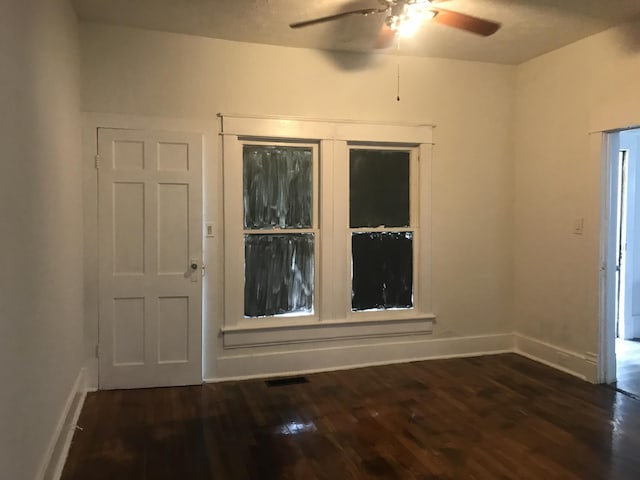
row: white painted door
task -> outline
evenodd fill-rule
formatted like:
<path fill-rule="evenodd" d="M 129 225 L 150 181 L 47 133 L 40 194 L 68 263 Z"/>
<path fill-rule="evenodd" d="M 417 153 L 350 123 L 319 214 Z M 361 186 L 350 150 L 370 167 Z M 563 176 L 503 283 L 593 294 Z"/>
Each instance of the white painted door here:
<path fill-rule="evenodd" d="M 98 132 L 99 184 L 99 385 L 101 389 L 131 388 L 197 384 L 202 382 L 202 267 L 202 138 L 201 134 L 100 128 Z"/>

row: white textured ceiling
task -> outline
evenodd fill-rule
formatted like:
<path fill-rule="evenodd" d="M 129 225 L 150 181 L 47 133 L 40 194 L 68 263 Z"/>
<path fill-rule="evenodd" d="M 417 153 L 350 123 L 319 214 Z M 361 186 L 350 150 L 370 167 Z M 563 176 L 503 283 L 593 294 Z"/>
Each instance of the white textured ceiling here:
<path fill-rule="evenodd" d="M 203 36 L 237 41 L 340 51 L 372 51 L 377 32 L 385 16 L 354 16 L 329 23 L 296 30 L 288 28 L 289 23 L 327 15 L 348 10 L 380 6 L 378 0 L 73 0 L 80 20 Z M 414 38 L 401 41 L 399 54 L 462 59 L 509 64 L 517 64 L 640 15 L 640 0 L 450 0 L 440 6 L 457 11 L 500 22 L 503 27 L 493 36 L 485 38 L 434 23 L 426 24 Z"/>

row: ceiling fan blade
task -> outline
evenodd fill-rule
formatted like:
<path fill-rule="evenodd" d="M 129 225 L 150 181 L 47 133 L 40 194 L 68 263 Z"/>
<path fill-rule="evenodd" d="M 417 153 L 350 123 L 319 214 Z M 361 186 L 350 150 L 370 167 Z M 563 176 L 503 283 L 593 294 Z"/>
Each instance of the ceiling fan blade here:
<path fill-rule="evenodd" d="M 363 9 L 344 12 L 328 16 L 318 18 L 310 20 L 293 23 L 289 25 L 291 28 L 295 29 L 309 26 L 327 22 L 339 19 L 345 17 L 353 15 L 365 15 L 363 16 L 374 14 L 381 13 L 386 11 L 386 9 L 377 9 L 372 8 L 368 9 Z"/>
<path fill-rule="evenodd" d="M 383 23 L 378 33 L 375 44 L 375 49 L 384 49 L 388 48 L 392 46 L 396 35 L 394 31 L 385 23 Z"/>
<path fill-rule="evenodd" d="M 495 22 L 437 7 L 432 7 L 432 10 L 436 12 L 436 14 L 431 21 L 480 35 L 485 36 L 489 36 L 497 32 L 501 25 Z"/>

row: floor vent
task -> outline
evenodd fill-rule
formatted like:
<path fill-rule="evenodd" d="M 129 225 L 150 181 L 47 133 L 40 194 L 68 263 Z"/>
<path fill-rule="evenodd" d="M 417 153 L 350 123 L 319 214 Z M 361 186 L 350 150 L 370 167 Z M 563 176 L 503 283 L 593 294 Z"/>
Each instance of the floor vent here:
<path fill-rule="evenodd" d="M 307 383 L 310 381 L 306 377 L 302 376 L 296 376 L 294 377 L 289 377 L 273 379 L 265 381 L 266 385 L 270 387 L 274 387 L 291 385 Z"/>

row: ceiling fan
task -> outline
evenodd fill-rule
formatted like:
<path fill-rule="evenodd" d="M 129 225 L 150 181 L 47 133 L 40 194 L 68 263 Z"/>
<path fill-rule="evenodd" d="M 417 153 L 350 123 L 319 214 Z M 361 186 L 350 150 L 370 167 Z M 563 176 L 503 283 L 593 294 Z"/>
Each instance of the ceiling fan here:
<path fill-rule="evenodd" d="M 381 7 L 354 10 L 290 24 L 291 28 L 296 29 L 336 20 L 353 15 L 361 15 L 365 16 L 382 14 L 386 15 L 376 46 L 381 49 L 387 47 L 396 36 L 410 36 L 418 30 L 422 22 L 428 19 L 441 24 L 483 36 L 488 36 L 493 34 L 500 28 L 500 24 L 495 22 L 441 8 L 435 5 L 439 0 L 379 0 Z"/>

